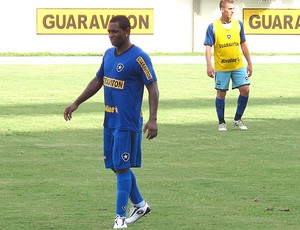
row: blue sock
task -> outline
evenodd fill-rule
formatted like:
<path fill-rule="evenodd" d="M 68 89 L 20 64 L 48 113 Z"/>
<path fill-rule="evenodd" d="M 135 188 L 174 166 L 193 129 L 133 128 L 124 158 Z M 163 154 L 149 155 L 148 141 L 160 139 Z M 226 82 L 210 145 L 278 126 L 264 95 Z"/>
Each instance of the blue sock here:
<path fill-rule="evenodd" d="M 234 120 L 240 120 L 244 112 L 248 102 L 248 98 L 250 97 L 246 96 L 241 96 L 241 94 L 238 98 L 238 103 L 236 113 Z"/>
<path fill-rule="evenodd" d="M 116 210 L 116 214 L 120 216 L 126 216 L 126 211 L 128 203 L 129 196 L 131 188 L 132 183 L 131 180 L 131 175 L 129 170 L 125 172 L 120 174 L 116 174 L 117 178 L 117 193 Z"/>
<path fill-rule="evenodd" d="M 140 203 L 144 200 L 143 199 L 140 193 L 136 182 L 136 178 L 132 170 L 131 169 L 129 170 L 131 175 L 132 185 L 130 193 L 130 198 L 131 202 L 135 205 Z"/>
<path fill-rule="evenodd" d="M 224 123 L 225 123 L 224 115 L 225 105 L 225 99 L 223 98 L 216 98 L 215 104 L 218 118 L 219 120 L 219 124 Z"/>

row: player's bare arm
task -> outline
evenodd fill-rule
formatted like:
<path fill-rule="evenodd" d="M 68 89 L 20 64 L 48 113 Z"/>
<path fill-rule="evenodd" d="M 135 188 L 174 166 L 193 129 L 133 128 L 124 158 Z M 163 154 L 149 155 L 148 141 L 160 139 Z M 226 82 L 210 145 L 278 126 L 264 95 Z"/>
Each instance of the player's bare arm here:
<path fill-rule="evenodd" d="M 205 54 L 207 66 L 207 75 L 212 78 L 214 78 L 215 72 L 214 74 L 214 69 L 212 65 L 211 58 L 212 56 L 211 51 L 212 47 L 208 45 L 206 45 Z"/>
<path fill-rule="evenodd" d="M 82 103 L 91 97 L 96 93 L 99 91 L 103 84 L 102 80 L 101 80 L 96 77 L 90 81 L 90 82 L 82 93 L 70 106 L 65 109 L 64 114 L 64 118 L 67 122 L 68 121 L 72 119 L 72 114 L 79 106 Z"/>
<path fill-rule="evenodd" d="M 252 68 L 252 64 L 250 54 L 247 43 L 245 42 L 243 43 L 241 43 L 241 47 L 243 54 L 247 61 L 248 65 L 247 66 L 247 70 L 248 76 L 249 78 L 252 74 L 253 69 Z"/>
<path fill-rule="evenodd" d="M 157 82 L 156 81 L 147 85 L 146 87 L 148 91 L 149 112 L 149 119 L 147 123 L 146 123 L 144 127 L 143 132 L 146 133 L 146 137 L 149 141 L 150 140 L 156 137 L 158 133 L 157 119 L 157 115 L 159 96 L 159 92 L 157 84 Z"/>

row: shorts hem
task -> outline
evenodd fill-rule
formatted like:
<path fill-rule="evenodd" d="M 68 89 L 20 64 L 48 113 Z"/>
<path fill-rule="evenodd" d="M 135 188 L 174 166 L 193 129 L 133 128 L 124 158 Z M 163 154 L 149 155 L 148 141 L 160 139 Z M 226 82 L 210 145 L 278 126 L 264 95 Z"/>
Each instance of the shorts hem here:
<path fill-rule="evenodd" d="M 230 89 L 226 89 L 214 88 L 217 90 L 228 91 Z"/>
<path fill-rule="evenodd" d="M 248 85 L 250 85 L 250 83 L 245 84 L 234 87 L 232 87 L 232 89 L 236 89 L 243 86 Z"/>

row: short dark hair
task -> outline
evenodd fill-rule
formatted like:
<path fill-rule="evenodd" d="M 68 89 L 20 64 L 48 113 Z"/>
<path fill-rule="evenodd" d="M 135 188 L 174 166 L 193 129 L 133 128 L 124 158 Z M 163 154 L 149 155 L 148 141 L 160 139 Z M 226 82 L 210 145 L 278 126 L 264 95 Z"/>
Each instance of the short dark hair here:
<path fill-rule="evenodd" d="M 111 22 L 118 22 L 121 29 L 124 30 L 128 28 L 130 29 L 131 27 L 129 19 L 124 15 L 119 15 L 112 17 L 110 21 Z"/>
<path fill-rule="evenodd" d="M 219 6 L 221 10 L 223 6 L 224 7 L 225 4 L 228 3 L 232 3 L 233 5 L 234 1 L 235 0 L 220 0 Z"/>

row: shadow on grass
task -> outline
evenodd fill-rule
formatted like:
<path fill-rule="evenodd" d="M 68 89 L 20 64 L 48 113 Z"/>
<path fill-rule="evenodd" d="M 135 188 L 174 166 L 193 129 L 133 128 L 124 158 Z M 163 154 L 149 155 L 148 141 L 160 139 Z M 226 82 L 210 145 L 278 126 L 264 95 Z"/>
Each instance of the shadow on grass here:
<path fill-rule="evenodd" d="M 62 116 L 64 109 L 70 104 L 60 103 L 46 103 L 41 104 L 33 104 L 11 105 L 0 105 L 0 115 L 11 115 L 15 116 L 24 115 L 56 115 L 61 114 Z M 201 108 L 214 108 L 214 98 L 196 98 L 192 99 L 168 100 L 160 99 L 159 110 L 169 110 L 184 109 L 199 108 L 201 111 Z M 251 98 L 249 102 L 253 106 L 258 106 L 263 105 L 267 106 L 272 105 L 280 106 L 295 105 L 299 105 L 300 97 L 287 98 L 281 97 L 269 99 L 270 98 Z M 76 113 L 86 113 L 103 112 L 103 100 L 98 102 L 87 102 L 81 105 L 80 109 L 77 110 Z M 236 106 L 237 98 L 226 98 L 226 106 Z M 144 102 L 145 105 L 148 102 Z"/>
<path fill-rule="evenodd" d="M 259 144 L 266 140 L 273 140 L 275 144 L 281 140 L 285 142 L 288 140 L 295 145 L 299 144 L 299 133 L 298 129 L 299 119 L 254 118 L 247 118 L 248 131 L 242 131 L 228 123 L 228 132 L 219 132 L 215 121 L 205 123 L 193 124 L 188 123 L 168 124 L 159 124 L 159 134 L 156 139 L 149 141 L 144 138 L 143 145 L 149 146 L 162 144 L 163 148 L 174 145 L 189 148 L 200 144 L 209 148 L 218 148 L 220 144 L 224 146 L 231 142 L 234 145 L 243 143 L 247 146 L 247 141 L 252 140 Z M 62 151 L 74 152 L 79 151 L 87 152 L 92 151 L 99 151 L 102 147 L 102 124 L 94 128 L 86 128 L 82 127 L 70 128 L 67 125 L 65 129 L 58 130 L 54 127 L 53 129 L 37 131 L 38 130 L 6 130 L 1 136 L 2 141 L 0 149 L 8 148 L 12 150 L 16 150 L 20 146 L 20 151 L 16 151 L 18 153 L 30 152 L 35 149 L 53 151 L 54 149 Z M 225 144 L 221 143 L 225 140 Z"/>

